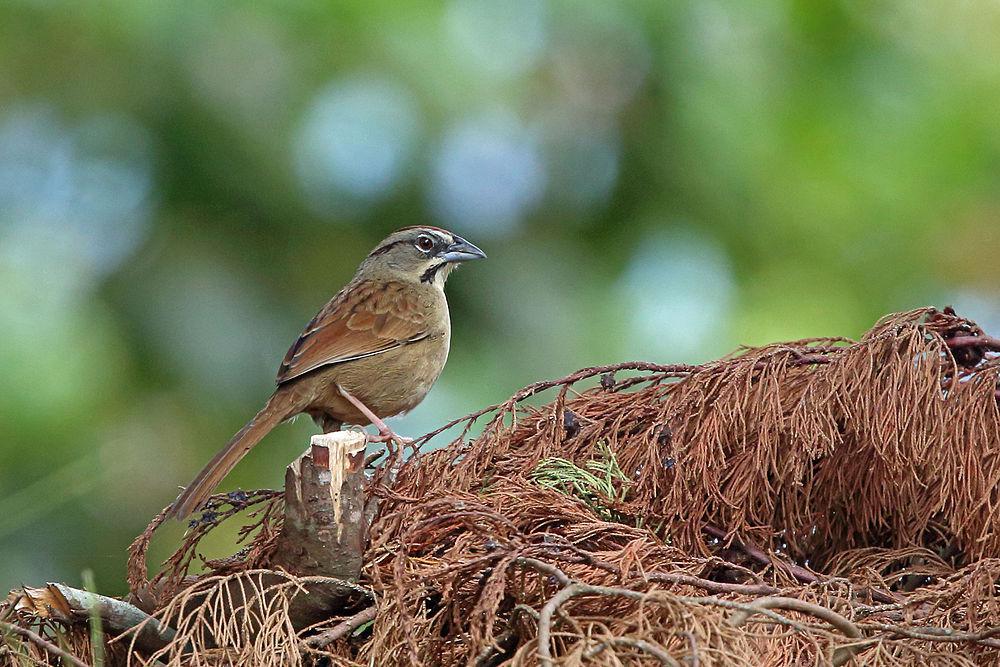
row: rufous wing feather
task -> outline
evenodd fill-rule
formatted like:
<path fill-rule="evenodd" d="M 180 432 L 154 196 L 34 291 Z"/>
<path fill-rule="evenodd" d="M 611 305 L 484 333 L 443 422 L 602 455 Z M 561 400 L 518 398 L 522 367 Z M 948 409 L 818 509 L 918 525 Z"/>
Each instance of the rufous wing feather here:
<path fill-rule="evenodd" d="M 416 301 L 417 297 L 400 282 L 358 282 L 347 286 L 318 313 L 286 355 L 278 372 L 277 383 L 282 384 L 319 368 L 379 354 L 403 345 L 418 341 L 427 336 L 427 323 L 424 311 Z"/>

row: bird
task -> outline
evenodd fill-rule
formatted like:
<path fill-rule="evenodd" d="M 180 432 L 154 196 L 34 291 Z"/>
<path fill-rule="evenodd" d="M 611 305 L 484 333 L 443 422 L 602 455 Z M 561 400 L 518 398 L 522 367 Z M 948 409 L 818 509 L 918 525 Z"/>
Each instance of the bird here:
<path fill-rule="evenodd" d="M 391 233 L 365 257 L 351 280 L 311 320 L 283 358 L 276 377 L 276 389 L 259 412 L 220 450 L 173 502 L 170 514 L 182 520 L 201 507 L 223 479 L 254 446 L 279 424 L 305 412 L 325 433 L 338 430 L 345 424 L 376 426 L 379 432 L 376 442 L 398 438 L 381 419 L 404 413 L 421 403 L 443 370 L 450 348 L 451 323 L 444 287 L 449 275 L 462 262 L 486 258 L 485 253 L 472 243 L 446 229 L 430 226 L 408 226 Z"/>

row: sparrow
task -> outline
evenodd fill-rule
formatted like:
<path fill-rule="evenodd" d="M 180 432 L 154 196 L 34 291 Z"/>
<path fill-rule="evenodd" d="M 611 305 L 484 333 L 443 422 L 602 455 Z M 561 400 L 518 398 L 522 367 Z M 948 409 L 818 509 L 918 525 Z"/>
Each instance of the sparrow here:
<path fill-rule="evenodd" d="M 261 410 L 211 460 L 177 498 L 172 507 L 171 514 L 181 520 L 200 507 L 228 473 L 258 442 L 279 424 L 301 413 L 309 414 L 324 432 L 339 430 L 343 424 L 376 425 L 381 441 L 397 438 L 381 419 L 407 412 L 422 401 L 443 370 L 450 348 L 450 316 L 443 286 L 458 263 L 487 257 L 479 248 L 452 232 L 432 226 L 413 226 L 394 231 L 367 255 L 351 281 L 317 313 L 285 355 L 276 376 L 276 389 Z"/>

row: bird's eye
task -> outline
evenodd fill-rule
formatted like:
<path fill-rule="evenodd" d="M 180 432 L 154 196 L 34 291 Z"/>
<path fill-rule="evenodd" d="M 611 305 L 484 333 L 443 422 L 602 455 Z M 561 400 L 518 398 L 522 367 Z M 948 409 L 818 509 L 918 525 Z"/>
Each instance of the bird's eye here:
<path fill-rule="evenodd" d="M 430 237 L 425 235 L 422 235 L 417 238 L 416 245 L 418 249 L 425 253 L 429 252 L 433 249 L 435 245 L 434 241 Z"/>

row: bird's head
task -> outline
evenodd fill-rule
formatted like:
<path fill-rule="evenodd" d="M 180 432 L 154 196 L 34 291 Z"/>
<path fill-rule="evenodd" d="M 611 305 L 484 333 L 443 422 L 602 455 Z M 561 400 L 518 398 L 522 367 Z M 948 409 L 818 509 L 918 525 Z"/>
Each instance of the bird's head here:
<path fill-rule="evenodd" d="M 444 229 L 430 226 L 415 226 L 397 230 L 384 239 L 368 256 L 362 265 L 362 270 L 385 272 L 405 279 L 432 284 L 442 287 L 451 271 L 461 262 L 486 258 L 485 253 L 476 246 L 457 235 Z"/>

